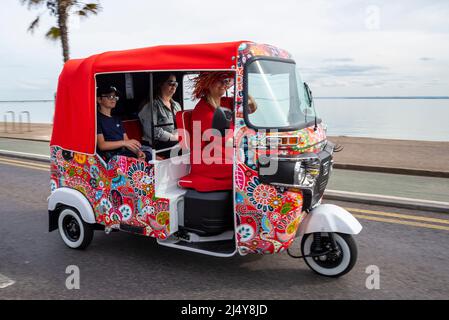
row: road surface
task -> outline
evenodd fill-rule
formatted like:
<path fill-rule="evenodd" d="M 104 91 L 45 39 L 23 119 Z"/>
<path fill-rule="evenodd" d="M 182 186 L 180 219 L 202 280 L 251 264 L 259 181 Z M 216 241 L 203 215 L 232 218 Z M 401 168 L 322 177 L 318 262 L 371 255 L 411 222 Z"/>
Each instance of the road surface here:
<path fill-rule="evenodd" d="M 360 221 L 365 229 L 356 238 L 359 251 L 358 263 L 350 273 L 339 279 L 330 279 L 314 274 L 302 260 L 292 259 L 286 253 L 270 256 L 253 256 L 225 258 L 210 257 L 160 246 L 152 239 L 119 232 L 107 235 L 100 231 L 96 232 L 92 244 L 84 251 L 71 250 L 64 245 L 57 232 L 47 233 L 47 198 L 49 194 L 49 173 L 48 164 L 0 157 L 0 299 L 257 299 L 449 299 L 449 215 L 339 202 L 332 202 L 350 210 Z M 70 266 L 76 266 L 80 273 L 79 289 L 67 290 L 66 281 L 69 276 Z M 366 287 L 370 282 L 367 271 L 380 270 L 378 288 Z"/>

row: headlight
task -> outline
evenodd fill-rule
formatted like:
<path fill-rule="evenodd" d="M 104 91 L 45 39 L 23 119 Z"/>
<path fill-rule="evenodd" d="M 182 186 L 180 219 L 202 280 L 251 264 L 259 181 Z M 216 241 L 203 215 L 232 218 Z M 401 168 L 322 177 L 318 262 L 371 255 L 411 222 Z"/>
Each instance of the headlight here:
<path fill-rule="evenodd" d="M 310 157 L 312 158 L 305 159 L 297 162 L 295 166 L 294 179 L 294 184 L 299 187 L 308 188 L 313 188 L 320 173 L 320 160 L 315 157 Z"/>
<path fill-rule="evenodd" d="M 259 156 L 258 160 L 259 166 L 259 178 L 261 183 L 285 187 L 291 187 L 307 189 L 314 189 L 318 183 L 319 178 L 322 174 L 321 170 L 321 159 L 317 154 L 311 153 L 307 153 L 294 157 L 281 157 Z"/>

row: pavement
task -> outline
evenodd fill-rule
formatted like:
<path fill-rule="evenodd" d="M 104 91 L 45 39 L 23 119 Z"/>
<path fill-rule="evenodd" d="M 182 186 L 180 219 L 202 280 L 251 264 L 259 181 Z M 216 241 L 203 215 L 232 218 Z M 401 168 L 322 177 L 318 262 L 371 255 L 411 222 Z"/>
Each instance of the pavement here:
<path fill-rule="evenodd" d="M 337 168 L 367 171 L 404 174 L 413 175 L 443 177 L 449 178 L 449 142 L 439 142 L 407 140 L 381 139 L 349 137 L 328 137 L 331 141 L 344 147 L 343 151 L 335 154 L 335 160 Z"/>
<path fill-rule="evenodd" d="M 13 139 L 17 139 L 35 141 L 45 141 L 49 142 L 51 137 L 52 128 L 52 124 L 24 124 L 21 126 L 15 123 L 14 128 L 12 123 L 0 122 L 0 137 Z"/>
<path fill-rule="evenodd" d="M 334 169 L 325 193 L 325 198 L 331 200 L 349 201 L 368 204 L 394 206 L 402 208 L 449 213 L 449 142 L 438 142 L 345 137 L 328 137 L 331 141 L 343 147 L 343 151 L 335 153 L 335 159 Z M 49 161 L 49 147 L 52 125 L 48 124 L 32 124 L 29 132 L 25 130 L 10 132 L 0 131 L 0 156 L 9 156 L 32 160 Z"/>

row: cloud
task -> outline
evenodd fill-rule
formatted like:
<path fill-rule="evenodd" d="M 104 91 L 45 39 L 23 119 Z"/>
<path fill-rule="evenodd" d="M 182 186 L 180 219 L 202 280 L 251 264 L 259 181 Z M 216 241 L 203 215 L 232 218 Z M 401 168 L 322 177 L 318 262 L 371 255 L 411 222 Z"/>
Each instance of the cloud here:
<path fill-rule="evenodd" d="M 35 90 L 44 90 L 48 89 L 50 84 L 50 80 L 48 79 L 34 79 L 32 80 L 18 80 L 16 83 L 16 87 L 20 89 Z"/>
<path fill-rule="evenodd" d="M 383 66 L 377 65 L 367 65 L 345 64 L 333 64 L 321 67 L 303 68 L 302 72 L 308 76 L 306 77 L 315 79 L 325 77 L 349 77 L 372 76 L 376 75 L 377 76 L 390 74 L 385 71 L 389 69 Z"/>
<path fill-rule="evenodd" d="M 269 43 L 292 52 L 305 81 L 317 83 L 315 93 L 322 95 L 400 94 L 439 95 L 447 91 L 449 84 L 449 26 L 447 19 L 449 12 L 449 2 L 445 0 L 415 0 L 396 2 L 384 0 L 344 0 L 336 2 L 323 0 L 309 1 L 283 0 L 281 5 L 270 0 L 260 0 L 256 3 L 237 0 L 228 0 L 225 5 L 214 1 L 192 0 L 168 0 L 161 2 L 134 0 L 132 5 L 123 10 L 123 0 L 101 1 L 103 8 L 99 15 L 79 22 L 75 17 L 70 20 L 70 49 L 72 58 L 80 58 L 106 51 L 126 49 L 165 44 L 218 42 L 244 39 L 264 43 Z M 62 64 L 60 43 L 46 41 L 42 35 L 55 21 L 47 15 L 38 31 L 33 36 L 25 31 L 38 12 L 20 5 L 17 0 L 4 0 L 4 7 L 9 8 L 0 21 L 9 28 L 0 28 L 0 99 L 14 99 L 28 93 L 34 98 L 45 98 L 53 96 Z M 373 5 L 378 8 L 379 28 L 374 31 L 366 26 L 377 15 L 369 10 Z M 424 86 L 430 79 L 441 79 L 433 85 Z M 32 81 L 44 78 L 49 79 L 47 84 Z M 169 16 L 158 14 L 154 12 L 168 12 Z M 405 84 L 400 78 L 413 80 Z M 405 90 L 397 93 L 399 85 Z"/>
<path fill-rule="evenodd" d="M 326 58 L 328 59 L 324 59 L 321 61 L 326 62 L 354 62 L 354 59 L 352 58 Z"/>
<path fill-rule="evenodd" d="M 351 65 L 345 64 L 347 65 L 340 65 L 328 66 L 321 69 L 320 73 L 326 74 L 339 77 L 342 76 L 357 76 L 374 75 L 387 74 L 383 71 L 388 69 L 382 66 L 374 65 Z"/>
<path fill-rule="evenodd" d="M 426 57 L 422 57 L 418 60 L 423 61 L 431 61 L 436 60 L 434 58 Z"/>

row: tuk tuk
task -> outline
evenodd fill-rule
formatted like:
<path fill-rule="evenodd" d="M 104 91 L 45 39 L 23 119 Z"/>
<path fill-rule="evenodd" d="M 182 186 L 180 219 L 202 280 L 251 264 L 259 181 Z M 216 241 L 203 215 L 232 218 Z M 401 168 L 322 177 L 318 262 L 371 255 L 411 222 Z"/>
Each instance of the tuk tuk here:
<path fill-rule="evenodd" d="M 85 249 L 91 241 L 95 230 L 131 232 L 138 235 L 155 238 L 160 245 L 218 257 L 230 257 L 236 254 L 275 254 L 287 251 L 290 256 L 303 258 L 312 270 L 323 276 L 338 277 L 350 271 L 357 260 L 357 248 L 352 236 L 360 233 L 362 226 L 349 212 L 335 205 L 320 203 L 332 169 L 335 144 L 327 140 L 325 126 L 314 108 L 312 93 L 307 84 L 302 81 L 294 60 L 288 52 L 270 45 L 241 41 L 237 42 L 193 45 L 170 45 L 103 53 L 84 59 L 68 60 L 59 78 L 51 144 L 51 194 L 48 199 L 49 231 L 59 230 L 63 242 L 72 249 Z M 121 117 L 127 135 L 142 140 L 142 126 L 136 114 L 142 100 L 153 101 L 155 95 L 153 81 L 158 72 L 174 72 L 180 80 L 176 96 L 182 108 L 176 115 L 176 125 L 180 139 L 180 151 L 166 159 L 157 155 L 168 150 L 153 150 L 152 161 L 116 155 L 107 161 L 97 153 L 96 126 L 97 111 L 96 88 L 103 84 L 114 84 L 121 93 L 115 112 Z M 195 147 L 184 134 L 192 133 L 192 103 L 189 81 L 202 72 L 224 72 L 232 72 L 235 81 L 227 94 L 233 98 L 233 109 L 230 115 L 234 128 L 218 128 L 232 131 L 232 188 L 207 192 L 195 190 L 184 181 L 190 171 L 191 153 Z M 296 255 L 290 251 L 293 241 L 300 241 L 301 255 Z M 248 109 L 249 96 L 257 102 L 257 110 L 251 114 Z M 217 123 L 223 123 L 224 112 L 217 107 Z"/>

